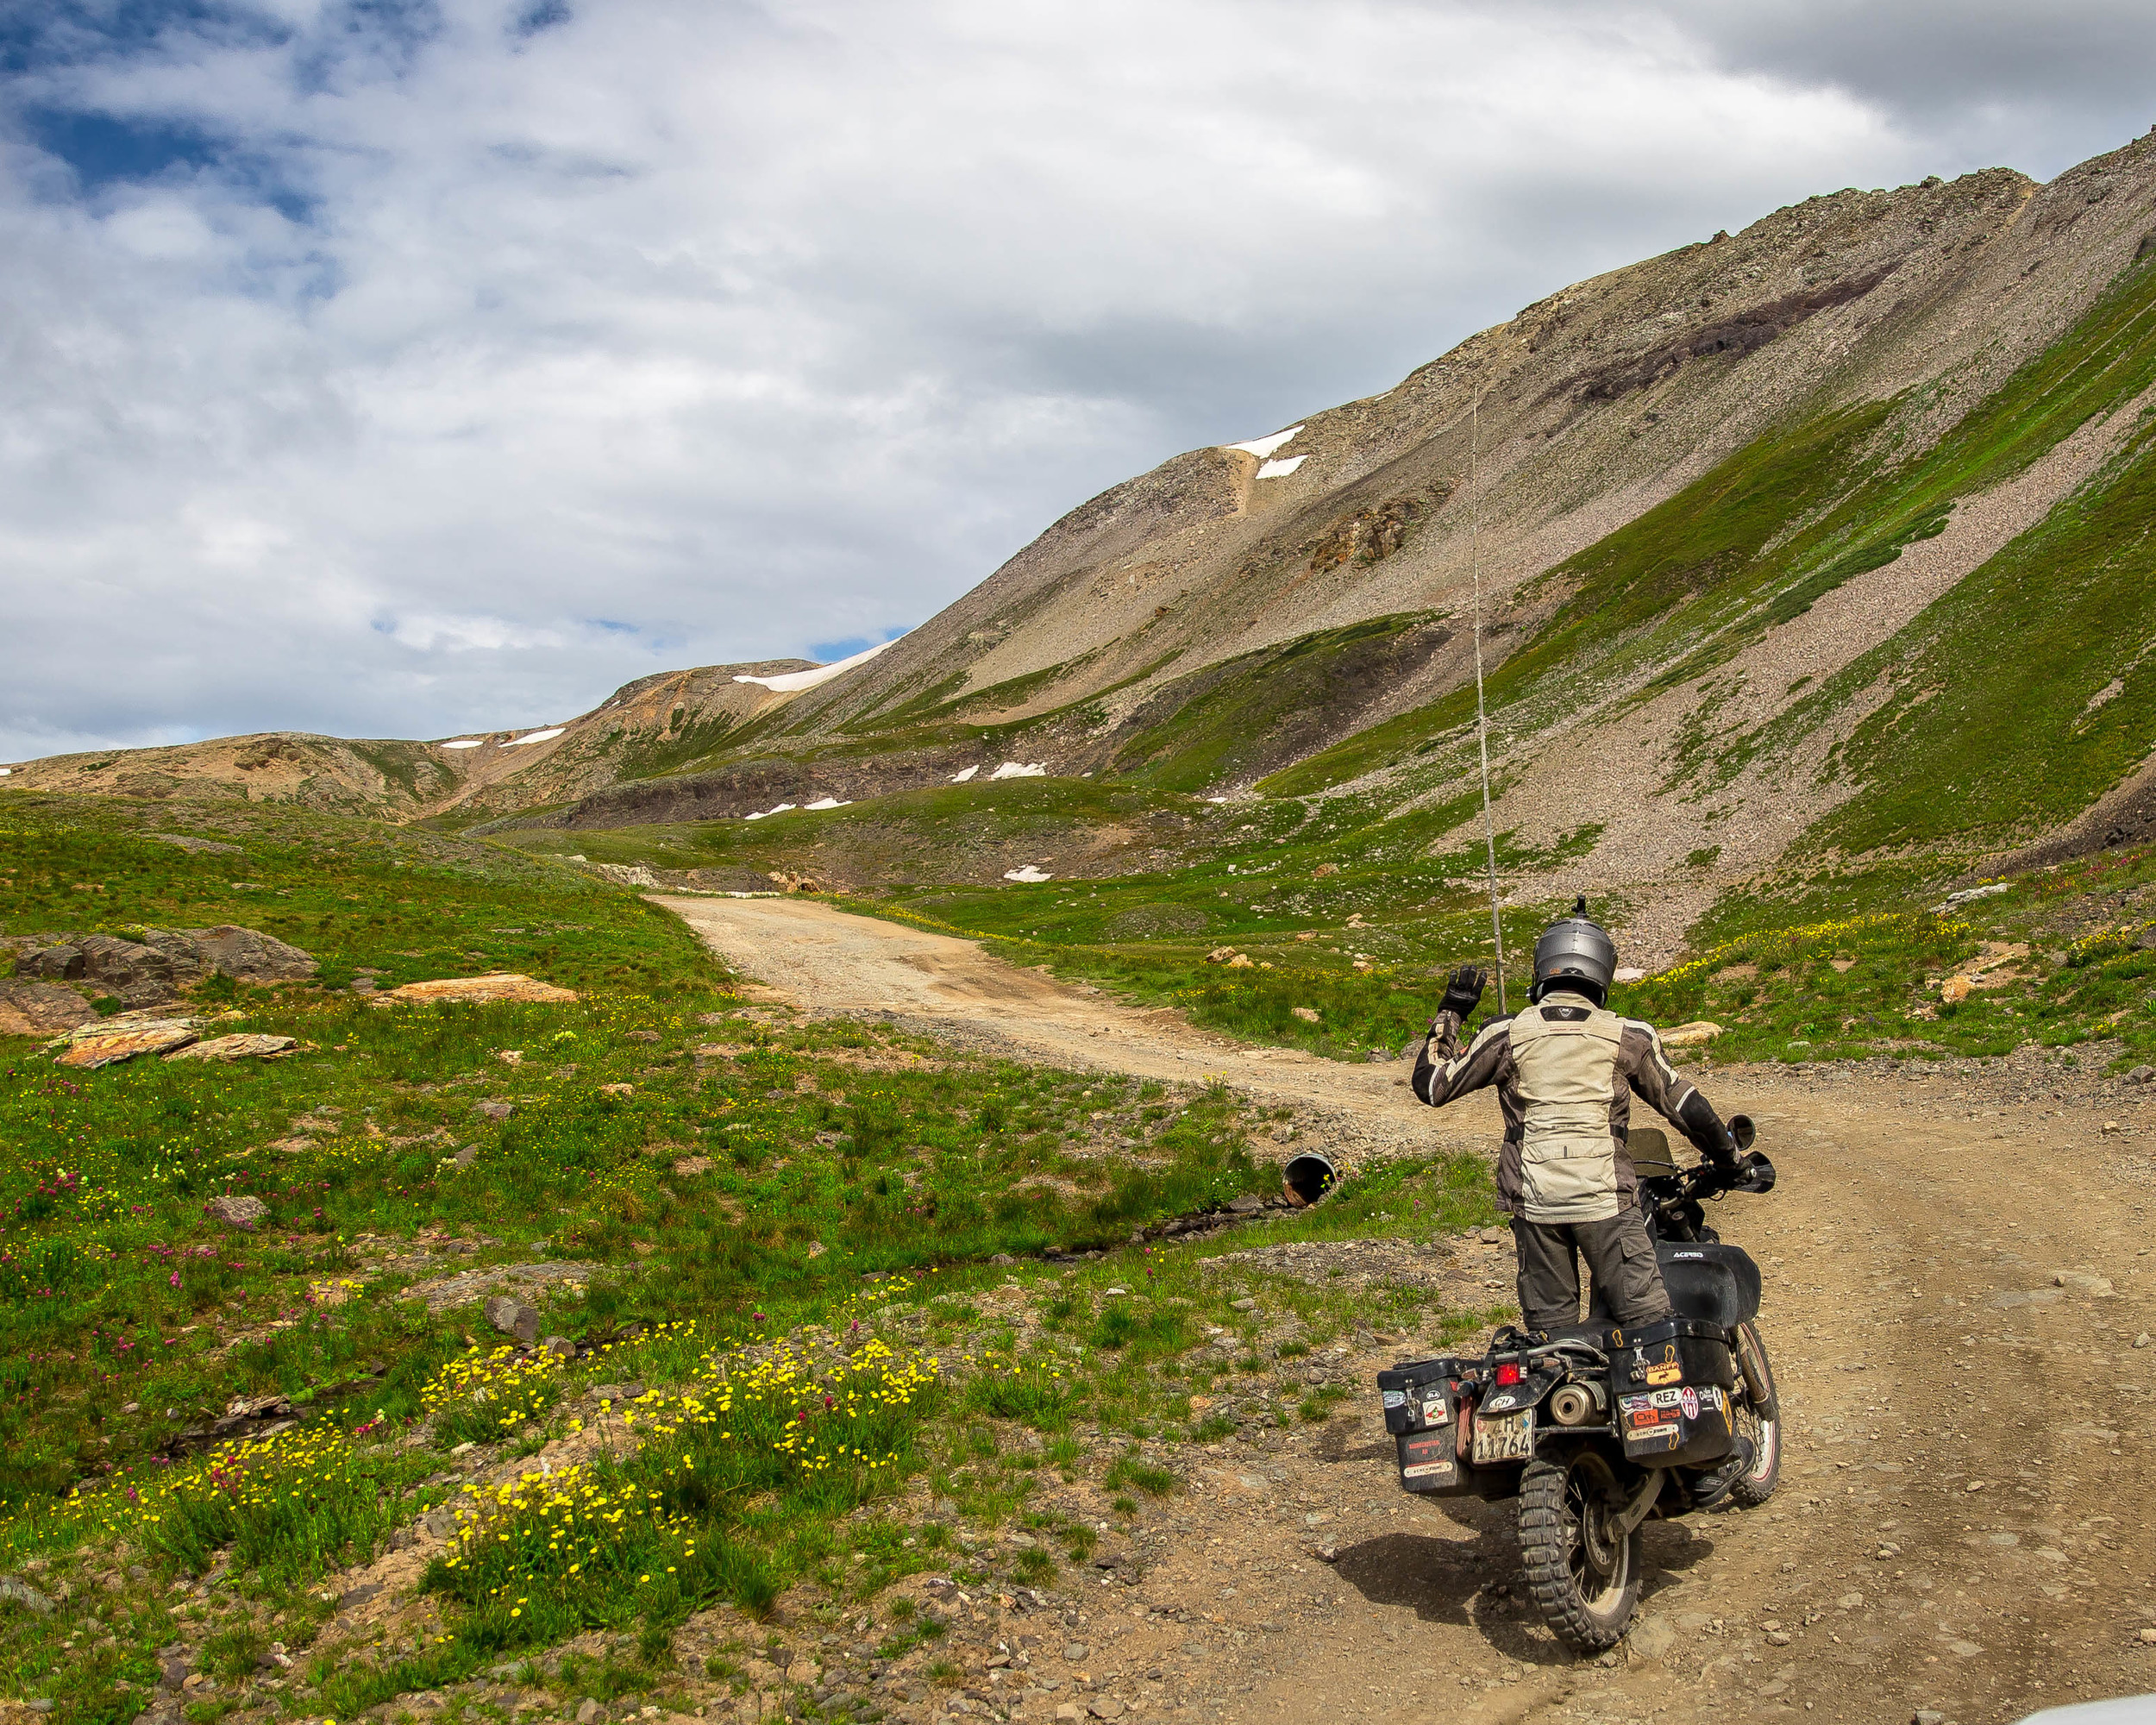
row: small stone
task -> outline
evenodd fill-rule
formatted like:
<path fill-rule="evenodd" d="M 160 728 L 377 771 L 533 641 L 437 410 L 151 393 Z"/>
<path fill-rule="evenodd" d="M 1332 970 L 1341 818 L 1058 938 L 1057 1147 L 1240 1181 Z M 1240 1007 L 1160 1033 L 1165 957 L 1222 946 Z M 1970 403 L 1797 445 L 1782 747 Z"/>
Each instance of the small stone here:
<path fill-rule="evenodd" d="M 558 1358 L 566 1360 L 574 1358 L 577 1350 L 575 1342 L 568 1338 L 556 1334 L 547 1338 L 540 1345 L 542 1351 Z"/>
<path fill-rule="evenodd" d="M 2143 1645 L 2156 1645 L 2156 1627 L 2146 1627 L 2137 1631 L 2137 1640 Z"/>
<path fill-rule="evenodd" d="M 457 1150 L 450 1160 L 454 1167 L 461 1170 L 467 1170 L 473 1165 L 478 1158 L 479 1151 L 477 1146 L 467 1145 Z"/>
<path fill-rule="evenodd" d="M 214 1197 L 204 1206 L 207 1214 L 231 1226 L 250 1231 L 268 1214 L 268 1207 L 264 1201 L 253 1195 L 227 1194 Z"/>
<path fill-rule="evenodd" d="M 1913 1716 L 1911 1725 L 1946 1725 L 1946 1716 L 1944 1713 L 1935 1709 L 1918 1709 Z"/>
<path fill-rule="evenodd" d="M 1965 1493 L 1974 1493 L 1980 1492 L 1986 1489 L 1986 1482 L 1980 1480 L 1972 1480 L 1965 1484 L 1964 1490 Z"/>
<path fill-rule="evenodd" d="M 487 1301 L 485 1309 L 486 1320 L 498 1331 L 527 1345 L 536 1339 L 540 1315 L 536 1309 L 508 1295 L 498 1295 Z"/>
<path fill-rule="evenodd" d="M 1059 1725 L 1081 1725 L 1087 1716 L 1086 1709 L 1078 1703 L 1067 1702 L 1058 1704 L 1054 1716 Z"/>
<path fill-rule="evenodd" d="M 2136 1335 L 2132 1345 L 2136 1349 L 2147 1348 L 2151 1344 L 2153 1339 L 2150 1332 L 2143 1331 Z"/>
<path fill-rule="evenodd" d="M 474 1104 L 474 1111 L 489 1118 L 499 1120 L 509 1119 L 515 1112 L 513 1105 L 506 1102 L 495 1101 L 483 1101 Z"/>
<path fill-rule="evenodd" d="M 1964 1640 L 1958 1640 L 1949 1643 L 1949 1650 L 1958 1657 L 1965 1659 L 1973 1658 L 1982 1653 L 1983 1648 L 1977 1644 Z"/>
<path fill-rule="evenodd" d="M 1839 1597 L 1836 1602 L 1837 1609 L 1846 1611 L 1852 1611 L 1861 1608 L 1864 1603 L 1864 1596 L 1860 1592 L 1852 1591 Z"/>
<path fill-rule="evenodd" d="M 1788 1631 L 1777 1629 L 1767 1632 L 1764 1638 L 1770 1645 L 1777 1647 L 1787 1647 L 1791 1645 L 1793 1637 Z"/>
<path fill-rule="evenodd" d="M 1316 1024 L 1320 1021 L 1320 1015 L 1318 1010 L 1306 1007 L 1296 1007 L 1291 1009 L 1291 1015 L 1305 1023 Z M 1299 938 L 1306 938 L 1309 937 L 1299 937 Z"/>
<path fill-rule="evenodd" d="M 591 1725 L 604 1716 L 604 1709 L 595 1698 L 586 1697 L 579 1705 L 575 1716 L 576 1725 Z"/>
<path fill-rule="evenodd" d="M 12 1601 L 41 1615 L 51 1615 L 56 1608 L 56 1603 L 41 1591 L 12 1575 L 0 1575 L 0 1600 Z"/>
<path fill-rule="evenodd" d="M 1626 1639 L 1635 1657 L 1658 1659 L 1673 1647 L 1677 1639 L 1675 1628 L 1667 1619 L 1658 1616 L 1644 1616 L 1634 1623 Z"/>
<path fill-rule="evenodd" d="M 1072 1663 L 1082 1662 L 1087 1658 L 1090 1651 L 1087 1644 L 1073 1642 L 1066 1646 L 1063 1655 L 1066 1660 Z"/>
<path fill-rule="evenodd" d="M 2126 1076 L 2127 1082 L 2137 1084 L 2145 1084 L 2156 1078 L 2156 1066 L 2143 1064 L 2132 1069 Z"/>
<path fill-rule="evenodd" d="M 1105 1721 L 1113 1721 L 1121 1718 L 1126 1710 L 1124 1703 L 1111 1696 L 1100 1697 L 1087 1703 L 1088 1709 L 1094 1718 Z"/>
<path fill-rule="evenodd" d="M 1231 1309 L 1246 1312 L 1257 1309 L 1257 1302 L 1254 1297 L 1245 1295 L 1230 1302 Z"/>

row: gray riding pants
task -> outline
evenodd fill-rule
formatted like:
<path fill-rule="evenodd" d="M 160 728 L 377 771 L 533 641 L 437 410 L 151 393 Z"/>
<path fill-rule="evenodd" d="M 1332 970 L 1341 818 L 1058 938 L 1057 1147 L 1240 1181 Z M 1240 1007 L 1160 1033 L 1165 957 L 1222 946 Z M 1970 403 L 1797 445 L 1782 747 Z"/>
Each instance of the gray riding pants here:
<path fill-rule="evenodd" d="M 1593 1279 L 1594 1315 L 1620 1325 L 1642 1324 L 1670 1315 L 1672 1309 L 1642 1214 L 1631 1208 L 1611 1220 L 1564 1224 L 1534 1223 L 1516 1217 L 1513 1222 L 1518 1263 L 1518 1295 L 1525 1324 L 1528 1329 L 1547 1329 L 1579 1323 L 1582 1289 L 1577 1259 L 1583 1257 Z"/>

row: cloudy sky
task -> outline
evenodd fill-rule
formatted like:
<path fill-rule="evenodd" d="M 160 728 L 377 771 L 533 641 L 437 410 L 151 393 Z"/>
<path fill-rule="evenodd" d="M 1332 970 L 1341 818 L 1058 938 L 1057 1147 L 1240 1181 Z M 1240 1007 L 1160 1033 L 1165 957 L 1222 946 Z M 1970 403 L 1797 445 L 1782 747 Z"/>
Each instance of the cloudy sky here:
<path fill-rule="evenodd" d="M 689 663 L 848 651 L 922 621 L 1077 501 L 1188 446 L 1258 436 L 1313 409 L 1371 392 L 1555 287 L 1821 191 L 2005 164 L 2045 178 L 2156 122 L 2156 19 L 2144 0 L 0 0 L 0 758 L 273 728 L 417 737 L 561 719 L 630 677 Z"/>

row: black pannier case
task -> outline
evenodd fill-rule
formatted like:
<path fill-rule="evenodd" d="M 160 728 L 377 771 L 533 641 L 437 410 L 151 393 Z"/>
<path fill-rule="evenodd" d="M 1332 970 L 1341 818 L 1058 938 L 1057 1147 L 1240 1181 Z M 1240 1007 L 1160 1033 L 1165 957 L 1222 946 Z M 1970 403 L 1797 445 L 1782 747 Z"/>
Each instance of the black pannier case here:
<path fill-rule="evenodd" d="M 1736 1361 L 1721 1326 L 1700 1319 L 1679 1317 L 1611 1333 L 1613 1402 L 1627 1459 L 1645 1466 L 1699 1465 L 1720 1459 L 1733 1447 L 1733 1389 L 1739 1380 Z"/>

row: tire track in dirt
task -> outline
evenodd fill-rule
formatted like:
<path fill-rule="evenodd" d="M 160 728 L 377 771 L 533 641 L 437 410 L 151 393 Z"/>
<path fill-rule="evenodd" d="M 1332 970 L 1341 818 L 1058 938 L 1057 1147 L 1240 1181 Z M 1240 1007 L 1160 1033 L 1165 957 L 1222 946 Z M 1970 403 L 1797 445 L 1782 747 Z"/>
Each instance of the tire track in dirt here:
<path fill-rule="evenodd" d="M 1080 1658 L 1042 1657 L 1057 1684 L 995 1700 L 1007 1718 L 1117 1717 L 1127 1696 L 1131 1713 L 1275 1725 L 1317 1717 L 1352 1722 L 1813 1719 L 1904 1722 L 1920 1707 L 1974 1725 L 2076 1698 L 2156 1690 L 2156 1521 L 2149 1426 L 2155 1377 L 2156 1272 L 2149 1221 L 2156 1166 L 2128 1135 L 2102 1129 L 2124 1105 L 2069 1100 L 2040 1123 L 1992 1109 L 1979 1076 L 1951 1085 L 1743 1068 L 1702 1078 L 1721 1109 L 1752 1113 L 1782 1178 L 1770 1197 L 1724 1201 L 1712 1220 L 1765 1268 L 1762 1327 L 1784 1391 L 1789 1450 L 1781 1491 L 1764 1509 L 1647 1525 L 1647 1591 L 1633 1639 L 1605 1662 L 1574 1659 L 1526 1608 L 1509 1505 L 1413 1498 L 1399 1491 L 1372 1395 L 1320 1431 L 1257 1433 L 1178 1458 L 1191 1489 L 1152 1515 L 1141 1580 L 1086 1582 L 1100 1608 L 1064 1619 Z M 1431 1117 L 1392 1084 L 1397 1068 L 1250 1059 L 1225 1042 L 1003 964 L 970 944 L 788 900 L 666 900 L 730 959 L 815 1012 L 890 1011 L 922 1030 L 996 1035 L 1032 1055 L 1156 1076 L 1219 1076 L 1250 1092 L 1401 1123 L 1400 1143 L 1434 1148 L 1465 1131 L 1494 1144 L 1496 1107 L 1487 1095 Z M 1423 1351 L 1416 1337 L 1352 1337 L 1360 1376 Z"/>

